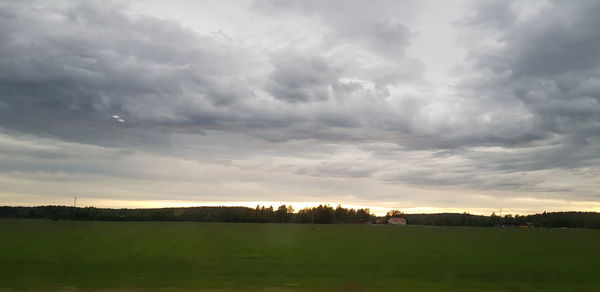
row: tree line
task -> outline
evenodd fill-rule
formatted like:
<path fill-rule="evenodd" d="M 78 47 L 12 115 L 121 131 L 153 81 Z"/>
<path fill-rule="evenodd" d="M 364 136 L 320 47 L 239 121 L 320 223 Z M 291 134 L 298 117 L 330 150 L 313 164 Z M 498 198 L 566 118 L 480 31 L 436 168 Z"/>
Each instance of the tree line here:
<path fill-rule="evenodd" d="M 371 214 L 369 209 L 348 209 L 340 206 L 336 208 L 326 205 L 301 209 L 296 214 L 291 206 L 282 205 L 277 208 L 261 206 L 255 208 L 241 207 L 195 207 L 173 208 L 120 209 L 85 207 L 51 206 L 23 207 L 4 206 L 0 207 L 0 218 L 28 218 L 62 220 L 88 220 L 111 221 L 188 221 L 211 222 L 243 222 L 266 223 L 315 223 L 319 224 L 342 223 L 363 223 L 375 221 L 375 215 Z"/>
<path fill-rule="evenodd" d="M 474 215 L 467 213 L 448 213 L 426 214 L 404 214 L 399 211 L 395 210 L 387 213 L 386 218 L 395 217 L 401 217 L 407 219 L 407 224 L 414 225 L 455 226 L 477 226 L 522 227 L 546 227 L 557 228 L 561 227 L 574 228 L 593 228 L 600 229 L 600 213 L 594 212 L 578 212 L 574 211 L 568 212 L 544 212 L 540 214 L 526 215 L 516 215 L 508 214 L 500 217 L 493 212 L 490 216 Z"/>
<path fill-rule="evenodd" d="M 336 224 L 341 223 L 386 223 L 388 218 L 395 217 L 405 218 L 409 225 L 457 226 L 552 227 L 585 228 L 600 228 L 600 213 L 594 212 L 544 212 L 540 214 L 526 215 L 509 215 L 499 216 L 493 213 L 489 216 L 477 215 L 466 213 L 405 214 L 398 210 L 389 211 L 386 216 L 378 217 L 371 213 L 369 209 L 352 209 L 344 208 L 339 205 L 335 208 L 328 205 L 320 205 L 316 207 L 304 208 L 296 212 L 291 206 L 282 205 L 277 208 L 261 206 L 255 208 L 241 207 L 196 207 L 174 208 L 119 209 L 86 207 L 50 206 L 22 207 L 0 206 L 0 218 L 22 218 L 64 220 L 132 221 L 184 221 L 217 222 L 292 223 Z"/>

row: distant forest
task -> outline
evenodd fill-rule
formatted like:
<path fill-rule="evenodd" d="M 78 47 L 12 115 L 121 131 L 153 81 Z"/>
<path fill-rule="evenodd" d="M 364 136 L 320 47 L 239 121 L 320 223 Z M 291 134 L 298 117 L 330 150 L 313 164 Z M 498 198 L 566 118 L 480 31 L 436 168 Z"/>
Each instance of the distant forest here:
<path fill-rule="evenodd" d="M 275 209 L 271 207 L 259 206 L 255 208 L 241 207 L 197 207 L 175 208 L 137 209 L 117 209 L 86 207 L 50 206 L 20 207 L 0 206 L 0 218 L 20 218 L 66 220 L 130 221 L 187 221 L 210 222 L 297 223 L 333 224 L 342 223 L 386 223 L 388 218 L 395 217 L 405 218 L 408 225 L 459 226 L 493 226 L 552 227 L 585 228 L 600 228 L 600 213 L 592 212 L 552 212 L 530 215 L 514 215 L 497 216 L 494 212 L 491 216 L 473 215 L 465 213 L 405 214 L 397 210 L 391 211 L 385 216 L 379 217 L 372 214 L 369 209 L 349 209 L 339 206 L 335 208 L 328 205 L 322 205 L 315 207 L 302 209 L 297 212 L 291 207 L 283 205 Z"/>

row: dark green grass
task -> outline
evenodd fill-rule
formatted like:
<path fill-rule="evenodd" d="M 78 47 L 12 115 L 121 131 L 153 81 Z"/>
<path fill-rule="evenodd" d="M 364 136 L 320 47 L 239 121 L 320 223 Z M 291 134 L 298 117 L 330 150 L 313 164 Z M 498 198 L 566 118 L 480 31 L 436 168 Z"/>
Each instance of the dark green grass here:
<path fill-rule="evenodd" d="M 600 230 L 524 229 L 351 225 L 241 224 L 223 223 L 143 222 L 84 222 L 17 220 L 0 220 L 0 290 L 52 291 L 57 290 L 134 290 L 153 291 L 157 289 L 174 290 L 257 290 L 418 291 L 600 291 Z"/>

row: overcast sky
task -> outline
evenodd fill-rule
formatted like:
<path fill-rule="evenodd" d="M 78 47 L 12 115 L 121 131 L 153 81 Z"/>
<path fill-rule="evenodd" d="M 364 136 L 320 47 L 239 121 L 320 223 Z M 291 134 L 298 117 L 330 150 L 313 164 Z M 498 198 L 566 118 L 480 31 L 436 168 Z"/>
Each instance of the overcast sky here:
<path fill-rule="evenodd" d="M 321 203 L 370 207 L 379 213 L 391 208 L 411 212 L 467 211 L 484 215 L 496 211 L 523 213 L 558 210 L 600 210 L 600 1 L 379 1 L 375 0 L 229 1 L 134 1 L 122 3 L 106 1 L 6 1 L 0 1 L 0 205 L 70 204 L 76 195 L 80 205 L 118 207 L 209 205 L 240 205 L 293 203 L 298 207 Z"/>

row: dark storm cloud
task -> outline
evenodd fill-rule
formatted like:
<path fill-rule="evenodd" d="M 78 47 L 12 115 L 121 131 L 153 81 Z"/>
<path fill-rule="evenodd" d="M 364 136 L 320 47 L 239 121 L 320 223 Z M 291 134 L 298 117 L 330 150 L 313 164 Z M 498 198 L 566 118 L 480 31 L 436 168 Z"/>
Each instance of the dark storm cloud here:
<path fill-rule="evenodd" d="M 298 52 L 284 50 L 270 55 L 270 64 L 257 64 L 259 58 L 232 41 L 214 36 L 203 36 L 182 28 L 179 24 L 149 17 L 125 15 L 127 8 L 104 2 L 52 3 L 29 1 L 3 4 L 0 34 L 0 90 L 2 94 L 0 122 L 4 128 L 100 145 L 124 146 L 129 144 L 152 148 L 169 143 L 164 135 L 174 132 L 203 133 L 203 128 L 233 131 L 260 136 L 272 140 L 295 138 L 317 138 L 322 134 L 329 139 L 341 134 L 327 133 L 327 126 L 358 127 L 370 124 L 368 111 L 358 104 L 370 95 L 359 82 L 342 82 L 339 70 L 331 65 L 332 58 L 321 56 L 316 51 Z M 275 101 L 298 102 L 324 101 L 333 96 L 360 98 L 350 108 L 344 109 L 334 104 L 316 107 L 310 106 L 300 109 Z M 273 71 L 265 76 L 257 66 L 272 66 Z M 118 123 L 110 117 L 115 114 L 123 117 L 126 123 Z M 257 100 L 257 91 L 266 91 L 271 95 Z M 390 75 L 384 72 L 381 78 Z"/>
<path fill-rule="evenodd" d="M 68 137 L 101 137 L 103 132 L 122 132 L 128 139 L 127 126 L 111 124 L 110 114 L 120 114 L 126 116 L 130 128 L 143 123 L 147 127 L 135 128 L 140 142 L 160 143 L 155 126 L 168 133 L 174 129 L 201 132 L 201 127 L 219 127 L 247 133 L 247 127 L 278 130 L 296 124 L 308 138 L 325 130 L 310 128 L 316 124 L 324 126 L 368 127 L 370 131 L 389 130 L 419 136 L 406 142 L 414 148 L 452 148 L 477 145 L 502 145 L 511 146 L 547 138 L 549 132 L 571 131 L 565 122 L 579 131 L 593 131 L 589 123 L 598 117 L 593 106 L 597 99 L 597 85 L 593 79 L 585 79 L 579 76 L 593 74 L 598 52 L 590 49 L 595 45 L 593 10 L 599 5 L 553 4 L 528 19 L 519 21 L 507 2 L 489 2 L 478 6 L 469 25 L 490 28 L 489 21 L 499 24 L 491 26 L 505 44 L 504 48 L 474 56 L 474 62 L 483 70 L 494 68 L 490 84 L 476 84 L 468 89 L 483 99 L 470 105 L 462 103 L 454 123 L 432 125 L 414 118 L 425 110 L 428 101 L 411 104 L 404 102 L 397 108 L 384 104 L 379 108 L 363 107 L 348 113 L 334 106 L 322 113 L 308 106 L 301 114 L 284 105 L 271 104 L 268 108 L 253 100 L 261 85 L 274 99 L 291 102 L 318 102 L 333 98 L 361 98 L 367 103 L 379 94 L 365 91 L 362 83 L 340 82 L 341 78 L 361 77 L 359 73 L 345 71 L 365 72 L 351 62 L 337 63 L 335 54 L 327 56 L 315 52 L 284 50 L 270 56 L 272 70 L 267 79 L 251 84 L 247 78 L 252 67 L 244 57 L 243 49 L 213 37 L 204 37 L 182 28 L 177 24 L 145 17 L 132 18 L 115 12 L 116 6 L 90 3 L 49 7 L 47 3 L 4 4 L 1 54 L 6 57 L 1 60 L 2 126 Z M 324 46 L 363 46 L 402 67 L 410 33 L 398 16 L 407 15 L 411 4 L 396 5 L 385 0 L 371 5 L 353 5 L 336 3 L 259 1 L 254 5 L 263 11 L 284 11 L 318 17 L 329 30 Z M 535 116 L 522 121 L 509 117 L 521 101 L 525 106 L 520 117 L 534 112 Z M 377 76 L 370 80 L 379 85 L 395 84 L 402 76 L 391 77 Z M 488 113 L 490 118 L 486 123 L 478 124 L 481 113 Z M 387 69 L 396 74 L 401 69 L 394 66 Z M 582 48 L 573 50 L 574 44 L 580 44 Z M 276 133 L 269 133 L 274 137 L 286 137 Z M 511 77 L 500 79 L 508 71 Z"/>
<path fill-rule="evenodd" d="M 137 128 L 136 138 L 129 135 L 112 135 L 111 132 L 124 132 L 123 128 L 131 127 L 138 123 L 167 129 L 172 125 L 215 124 L 214 118 L 228 119 L 226 112 L 218 108 L 252 96 L 252 91 L 239 85 L 243 75 L 230 73 L 242 71 L 243 62 L 239 62 L 229 46 L 209 37 L 204 38 L 182 28 L 178 24 L 141 17 L 133 19 L 115 11 L 125 7 L 87 1 L 64 6 L 41 2 L 2 3 L 4 12 L 0 17 L 0 53 L 3 57 L 0 61 L 1 123 L 3 127 L 99 143 L 103 136 L 119 136 L 146 141 L 159 138 L 150 130 Z M 110 117 L 114 114 L 122 115 L 129 124 L 119 125 Z"/>
<path fill-rule="evenodd" d="M 504 21 L 509 27 L 498 27 L 499 39 L 505 46 L 500 50 L 501 56 L 497 56 L 496 68 L 505 71 L 510 70 L 512 78 L 537 77 L 543 77 L 552 78 L 565 73 L 585 73 L 589 70 L 597 71 L 600 60 L 600 53 L 597 49 L 600 45 L 600 34 L 596 28 L 600 25 L 600 20 L 596 17 L 600 8 L 600 4 L 596 1 L 572 1 L 567 2 L 555 1 L 537 11 L 534 15 L 518 22 L 515 15 L 516 11 L 503 13 L 512 13 L 511 21 Z M 492 59 L 484 59 L 482 65 L 492 64 Z M 495 3 L 505 3 L 501 6 L 508 6 L 508 2 L 498 1 Z"/>
<path fill-rule="evenodd" d="M 553 135 L 561 135 L 561 143 L 575 147 L 587 144 L 600 135 L 600 51 L 596 48 L 600 47 L 600 20 L 596 17 L 600 10 L 600 4 L 596 1 L 577 1 L 575 2 L 549 2 L 535 13 L 519 20 L 514 9 L 509 13 L 516 14 L 511 17 L 502 17 L 508 26 L 497 26 L 490 30 L 485 20 L 470 24 L 475 27 L 484 27 L 484 34 L 488 34 L 501 45 L 472 53 L 471 59 L 484 78 L 469 84 L 472 94 L 509 102 L 519 102 L 531 114 L 530 137 L 524 136 L 524 141 L 547 139 Z M 496 1 L 504 4 L 497 4 L 506 7 L 504 1 Z"/>

